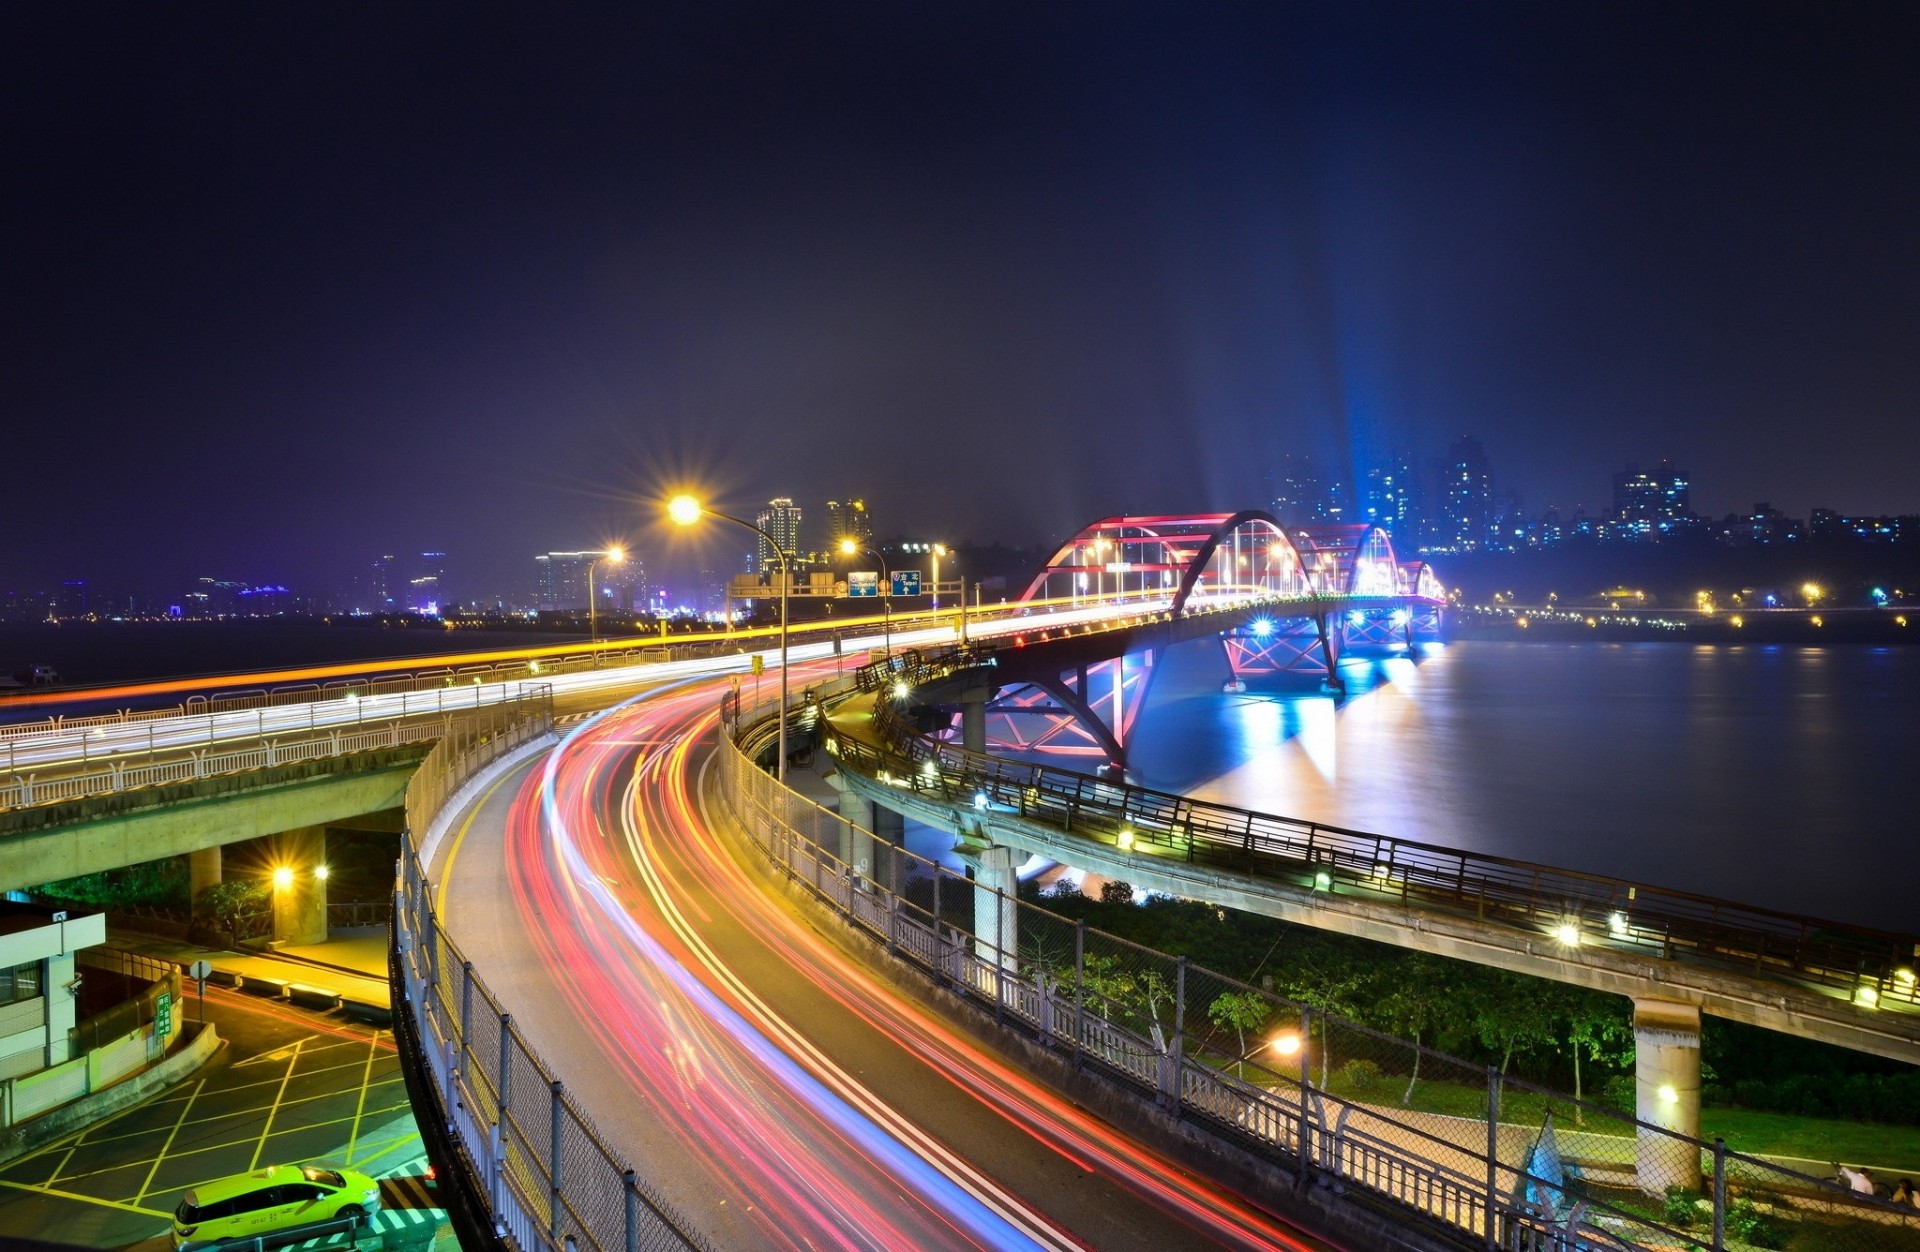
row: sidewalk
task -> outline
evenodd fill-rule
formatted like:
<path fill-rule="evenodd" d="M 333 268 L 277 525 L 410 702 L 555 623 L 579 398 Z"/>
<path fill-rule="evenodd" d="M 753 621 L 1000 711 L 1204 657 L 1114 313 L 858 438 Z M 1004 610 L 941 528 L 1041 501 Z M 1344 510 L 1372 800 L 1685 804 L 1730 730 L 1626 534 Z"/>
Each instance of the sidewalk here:
<path fill-rule="evenodd" d="M 237 975 L 245 979 L 286 983 L 326 996 L 337 996 L 343 1003 L 386 1011 L 392 1006 L 387 974 L 388 931 L 383 927 L 335 930 L 325 943 L 281 948 L 277 951 L 231 951 L 119 929 L 110 930 L 106 946 L 190 966 L 196 961 L 207 960 L 217 974 Z"/>

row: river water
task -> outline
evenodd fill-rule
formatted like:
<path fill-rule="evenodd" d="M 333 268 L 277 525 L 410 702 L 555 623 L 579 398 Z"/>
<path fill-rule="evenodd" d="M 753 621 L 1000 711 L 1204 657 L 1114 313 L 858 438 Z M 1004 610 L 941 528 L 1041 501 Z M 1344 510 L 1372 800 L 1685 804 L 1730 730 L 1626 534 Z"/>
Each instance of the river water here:
<path fill-rule="evenodd" d="M 1351 693 L 1342 703 L 1313 691 L 1224 694 L 1219 654 L 1195 645 L 1172 650 L 1151 692 L 1130 751 L 1132 776 L 1143 785 L 1324 823 L 1594 872 L 1859 924 L 1920 931 L 1920 840 L 1913 792 L 1920 781 L 1920 649 L 1464 642 L 1431 646 L 1419 656 L 1344 665 Z"/>

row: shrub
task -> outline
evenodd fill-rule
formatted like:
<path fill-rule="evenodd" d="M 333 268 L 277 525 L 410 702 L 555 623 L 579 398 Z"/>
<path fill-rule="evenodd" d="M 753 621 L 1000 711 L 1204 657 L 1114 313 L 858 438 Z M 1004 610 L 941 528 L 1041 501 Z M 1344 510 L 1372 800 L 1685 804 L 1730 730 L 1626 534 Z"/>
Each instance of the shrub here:
<path fill-rule="evenodd" d="M 1365 1093 L 1378 1085 L 1382 1077 L 1382 1071 L 1376 1063 L 1365 1059 L 1356 1059 L 1348 1062 L 1340 1068 L 1340 1074 L 1347 1089 L 1354 1094 Z"/>
<path fill-rule="evenodd" d="M 1663 1219 L 1668 1225 L 1683 1228 L 1693 1225 L 1701 1216 L 1699 1205 L 1704 1195 L 1698 1190 L 1678 1185 L 1673 1185 L 1666 1188 L 1664 1195 Z"/>
<path fill-rule="evenodd" d="M 1617 1075 L 1608 1079 L 1602 1091 L 1599 1102 L 1606 1106 L 1623 1112 L 1630 1116 L 1636 1112 L 1637 1091 L 1635 1078 L 1631 1075 Z"/>
<path fill-rule="evenodd" d="M 1770 1211 L 1761 1208 L 1749 1199 L 1739 1198 L 1729 1203 L 1726 1214 L 1725 1229 L 1728 1235 L 1753 1247 L 1765 1249 L 1782 1249 L 1786 1247 L 1787 1226 Z"/>

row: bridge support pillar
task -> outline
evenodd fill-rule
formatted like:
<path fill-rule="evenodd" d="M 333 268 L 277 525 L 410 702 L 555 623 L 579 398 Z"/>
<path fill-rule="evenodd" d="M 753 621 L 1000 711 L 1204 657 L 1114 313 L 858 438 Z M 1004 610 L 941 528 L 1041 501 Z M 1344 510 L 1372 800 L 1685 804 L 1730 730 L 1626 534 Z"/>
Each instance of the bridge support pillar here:
<path fill-rule="evenodd" d="M 993 846 L 980 851 L 975 857 L 974 926 L 976 956 L 1010 971 L 1016 968 L 1018 947 L 1017 866 L 1026 859 L 1023 853 L 1011 847 Z"/>
<path fill-rule="evenodd" d="M 219 884 L 222 880 L 222 847 L 216 846 L 194 851 L 189 854 L 189 893 L 190 911 L 198 914 L 200 895 L 208 888 Z"/>
<path fill-rule="evenodd" d="M 326 833 L 324 827 L 309 827 L 279 835 L 279 858 L 274 868 L 273 891 L 273 938 L 278 944 L 301 945 L 324 942 L 327 937 L 327 884 L 323 875 L 326 863 Z"/>
<path fill-rule="evenodd" d="M 986 740 L 986 707 L 992 693 L 985 687 L 967 690 L 961 694 L 961 728 L 962 746 L 966 751 L 983 754 L 987 751 Z"/>
<path fill-rule="evenodd" d="M 1697 1139 L 1700 1134 L 1701 1061 L 1700 1042 L 1701 1016 L 1698 1006 L 1654 999 L 1634 998 L 1634 1015 L 1636 1058 L 1636 1117 L 1642 1122 Z M 1697 1152 L 1686 1150 L 1680 1142 L 1647 1130 L 1638 1132 L 1635 1168 L 1640 1189 L 1657 1196 L 1670 1186 L 1697 1188 L 1701 1185 L 1701 1163 Z"/>

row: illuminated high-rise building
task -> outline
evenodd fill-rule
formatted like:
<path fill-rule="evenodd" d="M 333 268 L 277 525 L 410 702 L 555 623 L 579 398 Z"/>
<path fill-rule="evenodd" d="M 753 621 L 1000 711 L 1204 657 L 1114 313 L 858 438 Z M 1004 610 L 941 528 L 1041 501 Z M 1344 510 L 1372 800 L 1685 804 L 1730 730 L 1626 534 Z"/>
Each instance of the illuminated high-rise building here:
<path fill-rule="evenodd" d="M 827 524 L 827 548 L 830 555 L 837 553 L 842 542 L 850 540 L 859 548 L 871 547 L 874 533 L 872 517 L 863 499 L 851 499 L 844 501 L 829 500 L 826 504 Z"/>
<path fill-rule="evenodd" d="M 1632 466 L 1613 476 L 1613 508 L 1610 520 L 1621 537 L 1644 541 L 1656 540 L 1693 520 L 1690 505 L 1690 478 L 1687 472 L 1674 466 L 1671 461 L 1663 459 L 1653 473 L 1643 472 Z"/>
<path fill-rule="evenodd" d="M 1478 440 L 1470 436 L 1463 436 L 1450 444 L 1441 472 L 1441 497 L 1444 508 L 1434 524 L 1434 546 L 1455 551 L 1473 551 L 1485 548 L 1491 537 L 1494 516 L 1492 477 L 1486 454 Z"/>
<path fill-rule="evenodd" d="M 1410 461 L 1400 453 L 1392 453 L 1367 470 L 1362 487 L 1360 510 L 1357 520 L 1382 527 L 1397 540 L 1411 540 L 1414 521 L 1414 479 Z"/>
<path fill-rule="evenodd" d="M 757 514 L 756 524 L 779 545 L 781 552 L 785 554 L 789 568 L 793 568 L 799 556 L 802 518 L 802 509 L 787 497 L 775 497 Z M 772 549 L 765 538 L 757 540 L 754 573 L 776 572 L 780 563 L 775 559 Z"/>

